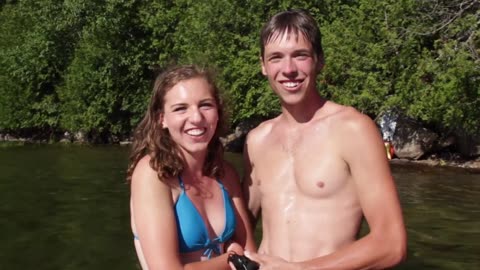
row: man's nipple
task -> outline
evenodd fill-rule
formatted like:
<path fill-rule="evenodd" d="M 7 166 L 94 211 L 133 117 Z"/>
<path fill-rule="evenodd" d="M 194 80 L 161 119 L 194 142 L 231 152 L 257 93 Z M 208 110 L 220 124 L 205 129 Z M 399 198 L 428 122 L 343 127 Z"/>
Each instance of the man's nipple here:
<path fill-rule="evenodd" d="M 320 188 L 324 188 L 325 184 L 323 181 L 319 181 L 315 184 Z"/>

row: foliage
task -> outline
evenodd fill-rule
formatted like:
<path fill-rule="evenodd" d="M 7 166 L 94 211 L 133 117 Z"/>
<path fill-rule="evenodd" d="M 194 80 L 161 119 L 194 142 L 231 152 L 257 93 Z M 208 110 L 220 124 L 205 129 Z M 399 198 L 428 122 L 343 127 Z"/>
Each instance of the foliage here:
<path fill-rule="evenodd" d="M 319 77 L 321 94 L 342 104 L 351 105 L 372 116 L 392 107 L 397 107 L 443 131 L 478 131 L 480 124 L 480 35 L 480 4 L 478 0 L 388 0 L 384 1 L 364 0 L 273 0 L 244 0 L 240 1 L 214 0 L 141 1 L 137 0 L 76 1 L 45 0 L 33 1 L 19 0 L 15 1 L 0 1 L 0 129 L 13 131 L 30 130 L 47 133 L 81 131 L 92 135 L 127 136 L 143 115 L 151 92 L 152 82 L 158 72 L 175 63 L 195 63 L 211 67 L 217 72 L 218 82 L 228 99 L 232 125 L 253 117 L 268 118 L 279 113 L 279 103 L 260 72 L 258 36 L 261 26 L 273 13 L 290 8 L 304 8 L 310 10 L 321 26 L 327 66 Z"/>
<path fill-rule="evenodd" d="M 395 107 L 403 109 L 411 116 L 422 120 L 446 132 L 458 130 L 464 130 L 474 133 L 480 126 L 479 94 L 480 88 L 479 79 L 480 73 L 478 51 L 479 43 L 480 5 L 479 1 L 463 1 L 463 7 L 459 1 L 417 1 L 411 0 L 378 2 L 367 0 L 362 0 L 355 6 L 345 5 L 338 8 L 343 10 L 324 30 L 324 42 L 327 59 L 327 64 L 321 79 L 323 83 L 320 90 L 323 94 L 341 103 L 351 105 L 368 114 L 375 115 L 388 108 Z"/>
<path fill-rule="evenodd" d="M 145 93 L 140 90 L 147 88 L 149 78 L 147 78 L 145 63 L 152 62 L 149 58 L 150 51 L 145 38 L 146 32 L 140 23 L 139 15 L 140 1 L 108 1 L 98 12 L 82 29 L 79 41 L 69 66 L 64 75 L 64 84 L 58 87 L 58 92 L 62 106 L 61 126 L 68 130 L 85 132 L 121 134 L 132 128 L 132 115 L 140 113 L 146 100 Z"/>

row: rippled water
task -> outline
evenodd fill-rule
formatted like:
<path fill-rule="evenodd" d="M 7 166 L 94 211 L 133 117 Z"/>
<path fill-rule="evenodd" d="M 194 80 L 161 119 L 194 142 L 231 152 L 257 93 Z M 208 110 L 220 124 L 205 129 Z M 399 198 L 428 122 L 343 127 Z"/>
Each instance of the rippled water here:
<path fill-rule="evenodd" d="M 47 146 L 36 145 L 7 147 L 0 145 L 0 229 L 2 244 L 0 248 L 0 269 L 67 269 L 71 270 L 100 269 L 138 269 L 129 226 L 128 199 L 128 187 L 123 180 L 127 159 L 127 148 L 115 146 Z M 393 168 L 404 212 L 409 238 L 409 257 L 406 263 L 395 269 L 480 269 L 480 175 L 460 171 L 415 167 L 394 167 Z M 230 154 L 226 157 L 237 165 L 241 164 L 240 155 Z"/>
<path fill-rule="evenodd" d="M 464 171 L 426 168 L 414 168 L 394 167 L 393 170 L 400 196 L 406 222 L 409 240 L 409 259 L 403 269 L 480 269 L 480 174 L 469 174 Z"/>

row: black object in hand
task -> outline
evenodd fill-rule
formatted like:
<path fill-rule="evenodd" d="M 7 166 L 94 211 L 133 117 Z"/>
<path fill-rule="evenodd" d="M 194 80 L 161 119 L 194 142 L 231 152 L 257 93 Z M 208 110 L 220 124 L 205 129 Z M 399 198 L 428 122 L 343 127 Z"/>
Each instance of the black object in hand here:
<path fill-rule="evenodd" d="M 236 270 L 258 270 L 260 265 L 256 262 L 251 260 L 247 257 L 243 255 L 239 255 L 235 253 L 230 253 L 228 257 L 228 262 L 232 262 L 232 263 L 235 267 Z"/>

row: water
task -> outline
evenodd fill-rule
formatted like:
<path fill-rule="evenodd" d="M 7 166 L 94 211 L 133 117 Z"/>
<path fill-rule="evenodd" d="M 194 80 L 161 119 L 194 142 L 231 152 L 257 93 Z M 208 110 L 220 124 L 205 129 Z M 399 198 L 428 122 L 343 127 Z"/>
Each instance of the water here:
<path fill-rule="evenodd" d="M 399 192 L 404 214 L 409 240 L 409 261 L 400 269 L 480 269 L 480 174 L 468 174 L 463 171 L 426 168 L 410 168 L 394 167 L 394 174 Z"/>
<path fill-rule="evenodd" d="M 0 269 L 65 269 L 70 270 L 121 269 L 139 269 L 132 241 L 129 225 L 128 201 L 129 191 L 124 181 L 127 162 L 128 148 L 117 146 L 51 146 L 47 145 L 5 146 L 0 145 L 0 229 L 2 245 L 0 245 Z M 397 183 L 408 231 L 409 241 L 408 261 L 395 269 L 480 269 L 480 175 L 459 171 L 426 168 L 399 167 L 395 166 L 393 170 Z M 228 158 L 241 170 L 241 157 L 235 154 L 227 154 Z"/>

